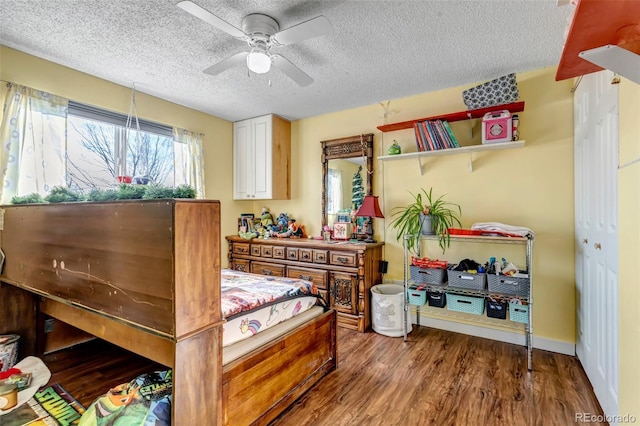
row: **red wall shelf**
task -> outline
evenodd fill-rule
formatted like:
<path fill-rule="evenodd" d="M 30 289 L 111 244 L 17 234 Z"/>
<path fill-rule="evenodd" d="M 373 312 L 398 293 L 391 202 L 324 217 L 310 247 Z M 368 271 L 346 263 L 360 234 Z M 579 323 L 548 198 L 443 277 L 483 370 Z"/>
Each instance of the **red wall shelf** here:
<path fill-rule="evenodd" d="M 524 111 L 525 102 L 523 101 L 508 104 L 499 105 L 483 108 L 451 113 L 442 115 L 427 117 L 419 119 L 401 122 L 383 125 L 376 127 L 383 132 L 387 132 L 413 128 L 413 123 L 429 120 L 444 120 L 451 122 L 474 118 L 482 118 L 486 113 L 501 110 L 509 110 L 511 113 Z"/>
<path fill-rule="evenodd" d="M 615 45 L 640 55 L 640 2 L 624 0 L 610 0 L 606 1 L 580 0 L 576 7 L 556 74 L 556 81 L 564 80 L 602 70 L 601 67 L 579 57 L 579 52 L 606 45 Z"/>

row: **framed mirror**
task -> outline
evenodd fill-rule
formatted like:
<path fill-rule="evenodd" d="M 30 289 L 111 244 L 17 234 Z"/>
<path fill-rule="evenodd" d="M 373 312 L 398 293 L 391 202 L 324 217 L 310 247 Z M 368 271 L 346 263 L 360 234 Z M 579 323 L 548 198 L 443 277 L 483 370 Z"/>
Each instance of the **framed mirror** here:
<path fill-rule="evenodd" d="M 357 208 L 365 195 L 373 195 L 373 133 L 322 141 L 322 226 L 329 225 L 332 229 L 335 222 L 352 222 L 351 215 L 355 203 Z M 366 232 L 364 218 L 358 218 L 352 233 L 352 238 L 366 239 Z"/>

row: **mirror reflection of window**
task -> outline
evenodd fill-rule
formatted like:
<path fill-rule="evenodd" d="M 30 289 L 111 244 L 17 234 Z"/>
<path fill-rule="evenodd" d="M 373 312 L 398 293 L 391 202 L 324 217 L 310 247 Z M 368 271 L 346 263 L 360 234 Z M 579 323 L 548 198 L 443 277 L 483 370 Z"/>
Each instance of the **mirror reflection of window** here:
<path fill-rule="evenodd" d="M 342 205 L 342 175 L 340 171 L 336 169 L 328 169 L 328 180 L 327 185 L 328 189 L 327 200 L 327 213 L 333 215 L 343 208 Z"/>

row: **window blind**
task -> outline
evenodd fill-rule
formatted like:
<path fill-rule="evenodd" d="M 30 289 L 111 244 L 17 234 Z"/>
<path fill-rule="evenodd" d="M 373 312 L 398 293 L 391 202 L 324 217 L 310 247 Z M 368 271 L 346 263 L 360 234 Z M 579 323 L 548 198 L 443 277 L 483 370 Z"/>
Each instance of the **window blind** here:
<path fill-rule="evenodd" d="M 91 120 L 100 121 L 125 127 L 127 122 L 127 115 L 84 104 L 70 100 L 68 104 L 68 114 L 85 118 Z M 157 134 L 173 138 L 173 127 L 143 119 L 138 118 L 139 125 L 141 131 Z M 135 117 L 132 117 L 132 122 L 130 128 L 136 129 Z"/>

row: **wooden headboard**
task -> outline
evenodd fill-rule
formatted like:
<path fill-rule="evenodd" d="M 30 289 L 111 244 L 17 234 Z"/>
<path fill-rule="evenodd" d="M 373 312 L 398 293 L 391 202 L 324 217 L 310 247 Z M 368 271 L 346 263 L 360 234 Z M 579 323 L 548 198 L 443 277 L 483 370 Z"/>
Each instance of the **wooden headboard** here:
<path fill-rule="evenodd" d="M 217 200 L 145 200 L 0 206 L 0 246 L 7 256 L 0 280 L 40 296 L 37 310 L 174 369 L 174 419 L 220 419 L 222 319 L 220 301 L 220 205 Z M 24 306 L 24 312 L 32 312 L 32 307 Z"/>

